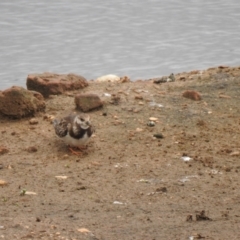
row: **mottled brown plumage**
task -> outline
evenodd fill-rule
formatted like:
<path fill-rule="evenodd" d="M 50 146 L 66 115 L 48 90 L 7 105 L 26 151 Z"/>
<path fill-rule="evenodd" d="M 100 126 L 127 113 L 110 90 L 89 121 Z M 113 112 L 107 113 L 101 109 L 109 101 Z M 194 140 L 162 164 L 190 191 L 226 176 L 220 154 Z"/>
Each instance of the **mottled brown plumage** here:
<path fill-rule="evenodd" d="M 94 131 L 94 130 L 90 122 L 90 117 L 82 114 L 75 114 L 75 113 L 67 116 L 59 120 L 58 119 L 54 119 L 53 123 L 56 135 L 65 141 L 66 144 L 73 147 L 80 147 L 86 144 L 89 139 Z"/>

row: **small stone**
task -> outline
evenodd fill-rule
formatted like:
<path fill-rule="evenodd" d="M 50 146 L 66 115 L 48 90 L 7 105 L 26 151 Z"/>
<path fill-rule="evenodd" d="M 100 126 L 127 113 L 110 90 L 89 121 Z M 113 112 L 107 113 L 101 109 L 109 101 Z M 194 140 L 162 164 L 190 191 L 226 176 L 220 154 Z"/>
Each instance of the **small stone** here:
<path fill-rule="evenodd" d="M 148 125 L 146 126 L 153 127 L 155 126 L 155 122 L 153 121 L 149 121 L 147 124 Z"/>
<path fill-rule="evenodd" d="M 4 186 L 7 185 L 7 182 L 3 180 L 0 179 L 0 186 Z"/>
<path fill-rule="evenodd" d="M 136 132 L 142 132 L 144 130 L 140 128 L 138 128 L 137 127 Z"/>
<path fill-rule="evenodd" d="M 163 138 L 163 134 L 162 133 L 159 133 L 152 135 L 157 138 L 162 139 Z"/>
<path fill-rule="evenodd" d="M 154 117 L 150 117 L 149 119 L 150 121 L 154 121 L 154 122 L 158 120 L 158 118 Z"/>
<path fill-rule="evenodd" d="M 35 146 L 31 146 L 26 149 L 29 153 L 37 152 L 37 148 Z"/>
<path fill-rule="evenodd" d="M 156 191 L 157 192 L 167 192 L 167 188 L 165 187 L 159 187 L 161 188 L 157 188 Z"/>
<path fill-rule="evenodd" d="M 55 119 L 55 116 L 47 114 L 46 113 L 43 117 L 43 119 L 50 122 Z"/>
<path fill-rule="evenodd" d="M 55 176 L 55 178 L 62 180 L 64 180 L 68 178 L 67 176 Z"/>
<path fill-rule="evenodd" d="M 89 230 L 85 228 L 81 228 L 77 229 L 78 232 L 83 233 L 90 233 L 90 230 Z"/>
<path fill-rule="evenodd" d="M 9 151 L 10 150 L 5 147 L 0 147 L 0 155 L 1 155 L 5 154 L 9 152 Z"/>
<path fill-rule="evenodd" d="M 89 93 L 85 93 L 83 94 L 78 94 L 75 96 L 75 100 L 76 108 L 79 109 L 84 112 L 88 112 L 95 109 L 99 108 L 103 106 L 103 103 L 100 98 L 97 94 Z"/>
<path fill-rule="evenodd" d="M 233 151 L 235 152 L 232 152 L 231 151 L 230 156 L 239 156 L 240 154 L 240 152 L 238 151 Z"/>
<path fill-rule="evenodd" d="M 143 97 L 139 95 L 137 95 L 136 94 L 135 99 L 139 100 L 143 100 Z"/>
<path fill-rule="evenodd" d="M 200 93 L 197 92 L 193 90 L 189 90 L 185 91 L 182 95 L 183 97 L 193 100 L 197 101 L 201 100 L 201 96 Z"/>
<path fill-rule="evenodd" d="M 29 120 L 29 124 L 33 125 L 38 124 L 38 120 L 36 118 L 32 118 Z"/>

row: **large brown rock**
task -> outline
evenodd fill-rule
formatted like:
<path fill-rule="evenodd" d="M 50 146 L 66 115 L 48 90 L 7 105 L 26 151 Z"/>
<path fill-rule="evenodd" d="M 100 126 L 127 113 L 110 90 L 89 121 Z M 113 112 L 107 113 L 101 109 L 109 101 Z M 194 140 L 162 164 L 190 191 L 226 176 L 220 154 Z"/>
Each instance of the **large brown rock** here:
<path fill-rule="evenodd" d="M 72 74 L 60 74 L 48 73 L 44 73 L 42 74 L 34 74 L 28 75 L 27 80 L 27 89 L 37 91 L 41 93 L 44 97 L 48 97 L 50 95 L 55 95 L 64 93 L 66 91 L 74 90 L 83 88 L 88 86 L 88 84 L 87 80 L 83 77 L 78 75 Z"/>
<path fill-rule="evenodd" d="M 75 100 L 76 108 L 84 112 L 87 112 L 97 108 L 99 108 L 103 106 L 103 103 L 100 98 L 97 94 L 90 93 L 87 93 L 83 94 L 78 94 L 75 96 Z"/>
<path fill-rule="evenodd" d="M 27 116 L 33 116 L 36 112 L 45 110 L 45 104 L 43 96 L 39 93 L 34 91 L 30 91 L 25 89 L 21 87 L 14 86 L 10 88 L 3 91 L 0 91 L 0 113 L 7 116 L 14 118 L 19 118 Z"/>

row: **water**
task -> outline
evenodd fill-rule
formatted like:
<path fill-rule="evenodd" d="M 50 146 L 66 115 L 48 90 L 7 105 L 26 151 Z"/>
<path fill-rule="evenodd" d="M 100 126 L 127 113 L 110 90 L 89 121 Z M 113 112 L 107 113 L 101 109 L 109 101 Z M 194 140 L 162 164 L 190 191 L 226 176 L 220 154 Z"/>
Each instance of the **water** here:
<path fill-rule="evenodd" d="M 127 75 L 133 80 L 140 79 L 146 79 L 174 73 L 196 69 L 203 69 L 221 64 L 235 66 L 240 65 L 240 50 L 239 46 L 240 32 L 240 4 L 238 0 L 191 0 L 187 1 L 169 0 L 134 0 L 130 1 L 122 0 L 110 0 L 100 1 L 94 0 L 82 1 L 68 0 L 49 1 L 45 0 L 37 1 L 20 0 L 16 1 L 0 0 L 0 89 L 4 89 L 13 85 L 25 86 L 27 75 L 31 73 L 40 73 L 48 71 L 59 73 L 74 73 L 82 75 L 88 79 L 92 79 L 106 74 Z"/>

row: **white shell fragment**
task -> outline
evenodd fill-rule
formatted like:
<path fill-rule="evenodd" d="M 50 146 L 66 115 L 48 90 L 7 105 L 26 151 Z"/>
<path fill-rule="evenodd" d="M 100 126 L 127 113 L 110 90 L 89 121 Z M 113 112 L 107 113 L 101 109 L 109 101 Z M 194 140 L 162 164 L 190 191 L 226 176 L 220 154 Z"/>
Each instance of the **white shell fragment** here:
<path fill-rule="evenodd" d="M 182 159 L 182 160 L 186 162 L 190 161 L 191 160 L 193 159 L 187 156 L 184 156 L 180 158 Z"/>
<path fill-rule="evenodd" d="M 76 230 L 79 232 L 84 233 L 90 233 L 91 231 L 85 228 L 80 228 Z"/>
<path fill-rule="evenodd" d="M 113 204 L 123 205 L 124 203 L 118 201 L 114 201 Z"/>
<path fill-rule="evenodd" d="M 26 190 L 25 195 L 37 195 L 37 193 L 29 191 L 27 191 Z"/>
<path fill-rule="evenodd" d="M 55 178 L 60 179 L 67 179 L 69 177 L 65 176 L 55 176 Z"/>

